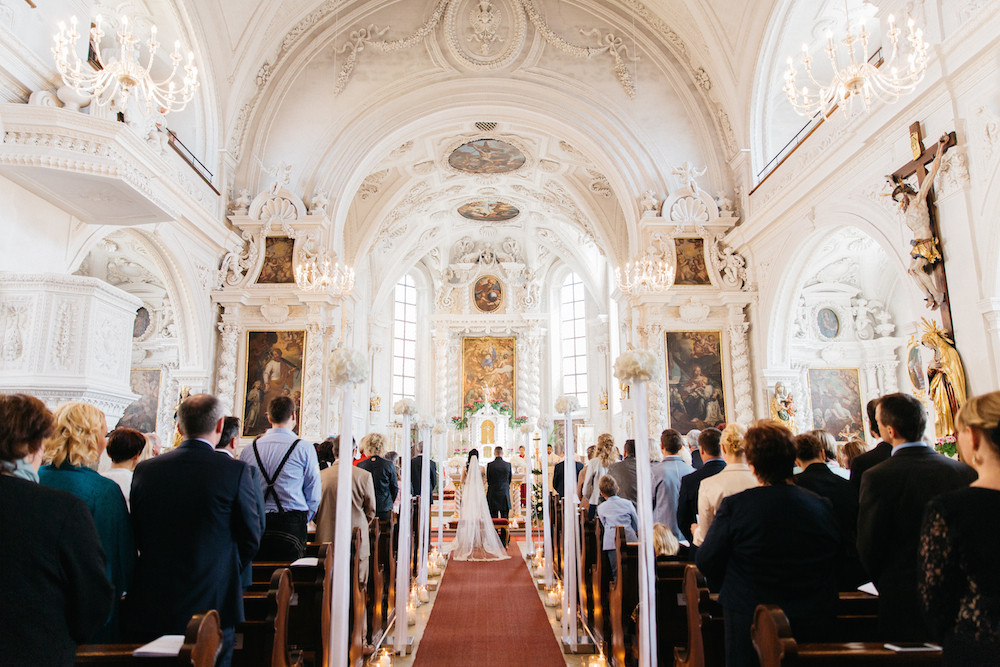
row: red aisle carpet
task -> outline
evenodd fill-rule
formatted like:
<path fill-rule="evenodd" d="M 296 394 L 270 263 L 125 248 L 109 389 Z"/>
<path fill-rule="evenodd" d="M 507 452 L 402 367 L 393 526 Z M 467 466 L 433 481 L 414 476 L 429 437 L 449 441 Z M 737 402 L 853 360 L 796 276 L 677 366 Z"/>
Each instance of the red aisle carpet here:
<path fill-rule="evenodd" d="M 485 665 L 492 667 L 518 666 L 565 667 L 566 661 L 550 625 L 533 581 L 516 545 L 512 542 L 507 551 L 513 556 L 509 560 L 489 562 L 450 562 L 447 567 L 424 633 L 418 644 L 414 667 L 467 667 Z"/>

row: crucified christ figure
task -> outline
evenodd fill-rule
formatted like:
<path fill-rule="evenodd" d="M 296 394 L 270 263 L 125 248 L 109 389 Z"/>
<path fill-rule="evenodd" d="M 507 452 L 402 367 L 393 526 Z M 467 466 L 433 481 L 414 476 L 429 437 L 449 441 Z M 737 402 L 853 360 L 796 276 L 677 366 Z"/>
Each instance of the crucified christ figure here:
<path fill-rule="evenodd" d="M 933 310 L 939 308 L 944 298 L 944 291 L 935 283 L 933 275 L 934 268 L 942 259 L 937 239 L 932 230 L 927 198 L 941 164 L 944 148 L 950 138 L 946 135 L 939 140 L 937 152 L 927 175 L 920 184 L 919 191 L 915 191 L 910 185 L 900 182 L 893 191 L 892 198 L 899 203 L 905 217 L 905 223 L 914 236 L 910 243 L 912 247 L 910 251 L 911 260 L 908 271 L 924 292 L 928 307 Z"/>

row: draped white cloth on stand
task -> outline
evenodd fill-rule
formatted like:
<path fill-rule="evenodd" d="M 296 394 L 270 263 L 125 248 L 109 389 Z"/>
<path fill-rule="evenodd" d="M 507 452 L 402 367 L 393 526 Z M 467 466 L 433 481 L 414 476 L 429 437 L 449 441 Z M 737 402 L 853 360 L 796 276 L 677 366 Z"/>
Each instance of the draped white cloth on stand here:
<path fill-rule="evenodd" d="M 469 561 L 501 560 L 509 558 L 493 524 L 486 499 L 478 457 L 473 456 L 469 462 L 462 498 L 459 521 L 455 539 L 449 549 L 452 560 Z"/>

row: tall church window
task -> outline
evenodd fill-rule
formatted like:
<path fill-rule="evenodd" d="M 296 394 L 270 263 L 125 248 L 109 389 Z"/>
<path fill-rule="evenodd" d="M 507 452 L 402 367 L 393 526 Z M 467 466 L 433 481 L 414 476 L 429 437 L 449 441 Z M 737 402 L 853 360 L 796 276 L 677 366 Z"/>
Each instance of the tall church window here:
<path fill-rule="evenodd" d="M 587 376 L 587 354 L 585 292 L 583 282 L 576 273 L 571 273 L 563 283 L 560 296 L 561 343 L 563 394 L 576 395 L 581 407 L 586 407 L 588 391 Z"/>
<path fill-rule="evenodd" d="M 415 375 L 416 363 L 415 358 L 416 336 L 416 285 L 411 275 L 404 275 L 395 286 L 394 299 L 394 310 L 392 380 L 392 400 L 390 405 L 403 398 L 415 399 Z"/>

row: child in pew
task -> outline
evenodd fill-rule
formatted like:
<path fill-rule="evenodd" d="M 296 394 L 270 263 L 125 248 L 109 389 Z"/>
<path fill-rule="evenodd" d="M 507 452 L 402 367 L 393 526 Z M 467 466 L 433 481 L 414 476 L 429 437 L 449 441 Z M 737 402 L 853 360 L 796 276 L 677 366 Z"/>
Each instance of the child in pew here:
<path fill-rule="evenodd" d="M 657 561 L 685 561 L 689 560 L 689 552 L 688 547 L 681 545 L 669 527 L 662 523 L 654 523 L 653 528 L 653 538 L 654 554 Z"/>
<path fill-rule="evenodd" d="M 617 495 L 619 490 L 617 481 L 609 475 L 603 475 L 599 481 L 599 489 L 603 502 L 597 506 L 597 515 L 601 520 L 604 532 L 603 543 L 603 550 L 608 562 L 612 581 L 616 580 L 617 574 L 617 564 L 615 556 L 615 533 L 618 526 L 624 526 L 627 541 L 633 542 L 637 541 L 638 519 L 635 507 L 630 501 L 624 499 Z"/>

